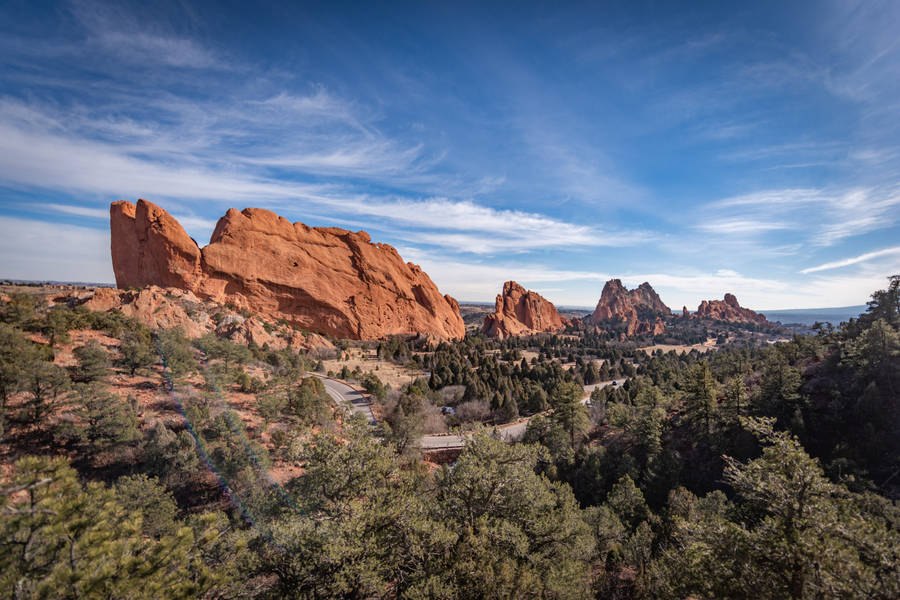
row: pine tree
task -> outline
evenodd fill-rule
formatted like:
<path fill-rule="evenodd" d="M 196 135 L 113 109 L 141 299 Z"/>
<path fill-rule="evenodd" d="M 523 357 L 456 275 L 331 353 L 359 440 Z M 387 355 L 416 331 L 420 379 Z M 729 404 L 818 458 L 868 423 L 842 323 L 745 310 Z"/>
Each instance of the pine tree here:
<path fill-rule="evenodd" d="M 571 447 L 575 448 L 583 442 L 591 428 L 591 423 L 585 407 L 581 402 L 582 388 L 573 382 L 566 382 L 558 384 L 551 396 L 551 404 L 554 408 L 552 419 L 559 424 L 569 434 Z"/>
<path fill-rule="evenodd" d="M 25 365 L 21 374 L 23 387 L 30 395 L 27 405 L 27 419 L 33 424 L 39 426 L 47 415 L 54 410 L 61 395 L 70 388 L 71 381 L 65 369 L 47 361 L 36 359 Z"/>
<path fill-rule="evenodd" d="M 23 381 L 23 371 L 25 366 L 29 361 L 37 359 L 30 343 L 18 329 L 4 323 L 0 323 L 0 408 L 5 408 L 10 395 L 18 391 Z"/>
<path fill-rule="evenodd" d="M 120 503 L 114 491 L 95 482 L 82 488 L 73 471 L 62 458 L 53 459 L 29 457 L 18 460 L 11 485 L 0 490 L 0 501 L 5 515 L 0 524 L 0 588 L 16 598 L 131 598 L 135 599 L 172 598 L 194 598 L 203 594 L 215 584 L 215 578 L 202 560 L 193 531 L 190 527 L 180 527 L 172 534 L 149 540 L 142 534 L 142 516 L 139 511 L 129 510 Z"/>
<path fill-rule="evenodd" d="M 679 521 L 673 545 L 660 560 L 656 596 L 682 598 L 689 595 L 697 597 L 778 599 L 845 598 L 896 598 L 900 593 L 900 535 L 896 528 L 897 510 L 869 496 L 854 494 L 826 479 L 820 466 L 789 433 L 773 431 L 774 419 L 743 419 L 742 423 L 765 444 L 762 456 L 745 464 L 728 458 L 724 478 L 742 501 L 741 512 L 718 511 Z M 732 521 L 726 517 L 731 512 L 741 519 Z"/>
<path fill-rule="evenodd" d="M 738 417 L 745 416 L 747 408 L 747 389 L 742 376 L 735 376 L 730 379 L 727 385 L 725 400 L 726 404 L 725 408 L 729 414 L 729 418 L 734 422 L 737 422 Z"/>
<path fill-rule="evenodd" d="M 128 332 L 123 335 L 119 348 L 121 355 L 120 364 L 129 371 L 130 375 L 134 376 L 137 370 L 153 365 L 158 360 L 150 340 L 147 336 L 139 332 Z"/>
<path fill-rule="evenodd" d="M 481 434 L 468 443 L 453 469 L 442 470 L 437 479 L 437 498 L 440 508 L 440 521 L 449 524 L 458 537 L 453 545 L 444 568 L 450 577 L 455 598 L 485 597 L 589 598 L 589 567 L 594 548 L 591 531 L 568 486 L 550 481 L 534 473 L 538 457 L 535 446 L 509 445 Z"/>
<path fill-rule="evenodd" d="M 85 424 L 83 432 L 84 438 L 92 444 L 99 447 L 133 442 L 141 438 L 140 424 L 137 416 L 128 402 L 109 393 L 102 385 L 96 384 L 79 385 L 75 395 L 76 413 Z"/>
<path fill-rule="evenodd" d="M 86 344 L 75 349 L 73 353 L 78 362 L 78 365 L 75 370 L 76 380 L 82 382 L 93 382 L 102 378 L 108 373 L 109 363 L 109 355 L 105 348 L 95 340 L 92 340 Z"/>
<path fill-rule="evenodd" d="M 708 445 L 713 429 L 713 423 L 716 415 L 718 386 L 710 371 L 707 361 L 702 361 L 693 367 L 688 376 L 685 401 L 686 401 L 685 414 L 688 421 L 696 428 L 700 430 Z"/>

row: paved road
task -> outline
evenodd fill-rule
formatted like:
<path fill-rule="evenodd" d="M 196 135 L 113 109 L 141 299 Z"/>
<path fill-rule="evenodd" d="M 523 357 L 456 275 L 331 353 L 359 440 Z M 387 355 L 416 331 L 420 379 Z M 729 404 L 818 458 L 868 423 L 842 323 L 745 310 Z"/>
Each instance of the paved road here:
<path fill-rule="evenodd" d="M 375 420 L 368 397 L 357 389 L 341 381 L 316 375 L 323 383 L 328 394 L 334 399 L 337 404 L 348 408 L 355 412 L 363 414 L 370 424 L 375 425 Z M 461 448 L 467 439 L 471 438 L 475 433 L 466 433 L 458 435 L 424 435 L 420 441 L 420 448 L 428 450 Z M 498 432 L 501 438 L 506 441 L 519 441 L 524 435 L 530 418 L 525 418 L 512 423 L 485 430 Z M 606 387 L 614 384 L 620 387 L 625 381 L 624 377 L 619 379 L 602 382 L 585 387 L 585 393 L 581 402 L 586 405 L 594 389 Z"/>
<path fill-rule="evenodd" d="M 617 379 L 606 381 L 584 386 L 584 396 L 581 401 L 583 404 L 587 404 L 590 398 L 591 393 L 596 389 L 600 388 L 601 389 L 611 385 L 620 386 L 624 384 L 627 378 L 620 378 Z"/>
<path fill-rule="evenodd" d="M 474 434 L 469 433 L 460 435 L 424 435 L 420 444 L 423 449 L 461 448 L 466 440 Z M 508 424 L 486 429 L 489 431 L 497 431 L 504 441 L 518 441 L 524 437 L 530 417 Z M 624 377 L 619 379 L 584 386 L 584 395 L 581 401 L 582 404 L 587 404 L 590 399 L 591 392 L 595 389 L 602 388 L 612 385 L 621 386 L 625 381 Z"/>
<path fill-rule="evenodd" d="M 375 425 L 376 423 L 369 399 L 364 393 L 349 385 L 341 381 L 313 374 L 323 382 L 326 391 L 339 406 L 343 406 L 355 413 L 362 414 L 371 425 Z"/>

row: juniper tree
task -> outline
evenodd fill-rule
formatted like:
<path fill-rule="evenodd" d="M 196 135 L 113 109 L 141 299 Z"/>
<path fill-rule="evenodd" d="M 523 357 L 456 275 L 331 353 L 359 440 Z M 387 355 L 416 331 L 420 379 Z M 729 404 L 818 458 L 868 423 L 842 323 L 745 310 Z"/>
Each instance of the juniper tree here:
<path fill-rule="evenodd" d="M 164 364 L 175 378 L 180 377 L 190 372 L 196 371 L 197 365 L 189 343 L 183 332 L 177 328 L 159 331 L 157 335 L 157 347 Z"/>
<path fill-rule="evenodd" d="M 195 440 L 185 429 L 177 433 L 168 428 L 162 420 L 158 420 L 156 424 L 150 431 L 144 446 L 144 461 L 149 471 L 167 480 L 176 480 L 185 475 L 191 475 L 197 470 L 199 463 Z"/>
<path fill-rule="evenodd" d="M 41 329 L 48 338 L 48 343 L 52 348 L 56 343 L 68 341 L 68 332 L 72 328 L 74 314 L 66 307 L 59 306 L 53 308 L 46 313 L 44 317 Z"/>

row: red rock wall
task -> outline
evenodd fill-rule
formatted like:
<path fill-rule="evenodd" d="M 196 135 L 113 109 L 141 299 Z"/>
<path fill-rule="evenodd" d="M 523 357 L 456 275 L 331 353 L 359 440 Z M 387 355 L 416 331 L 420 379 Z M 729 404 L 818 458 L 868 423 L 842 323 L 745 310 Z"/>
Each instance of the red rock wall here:
<path fill-rule="evenodd" d="M 392 246 L 372 243 L 367 233 L 333 228 L 312 228 L 300 223 L 292 223 L 268 210 L 252 208 L 241 211 L 230 209 L 218 222 L 209 245 L 200 249 L 173 217 L 154 204 L 140 199 L 136 206 L 128 202 L 115 202 L 111 207 L 112 259 L 118 287 L 142 287 L 153 285 L 190 290 L 202 298 L 228 302 L 260 314 L 286 319 L 306 329 L 343 338 L 376 339 L 395 334 L 423 334 L 445 339 L 459 339 L 466 333 L 456 300 L 441 295 L 434 283 L 416 264 L 405 263 Z"/>
<path fill-rule="evenodd" d="M 664 304 L 650 284 L 645 282 L 633 290 L 627 290 L 619 279 L 614 279 L 606 282 L 597 306 L 591 317 L 591 322 L 596 325 L 608 321 L 625 323 L 626 335 L 650 334 L 655 335 L 663 333 L 665 329 L 665 324 L 663 319 L 671 315 L 671 310 Z"/>
<path fill-rule="evenodd" d="M 723 300 L 702 301 L 695 315 L 698 318 L 704 318 L 737 323 L 753 323 L 761 325 L 773 325 L 765 317 L 764 315 L 740 306 L 735 296 L 727 292 Z"/>
<path fill-rule="evenodd" d="M 495 312 L 486 317 L 482 329 L 486 335 L 503 339 L 511 336 L 528 335 L 543 332 L 555 332 L 565 328 L 569 324 L 568 320 L 560 316 L 555 306 L 537 293 L 527 290 L 514 281 L 509 281 L 504 284 L 503 292 L 495 298 Z"/>

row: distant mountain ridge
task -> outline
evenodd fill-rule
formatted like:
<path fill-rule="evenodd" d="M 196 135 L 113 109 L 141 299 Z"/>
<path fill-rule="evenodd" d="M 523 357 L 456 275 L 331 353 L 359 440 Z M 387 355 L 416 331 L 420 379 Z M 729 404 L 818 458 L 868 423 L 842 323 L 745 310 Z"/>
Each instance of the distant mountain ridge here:
<path fill-rule="evenodd" d="M 813 309 L 797 309 L 769 310 L 763 311 L 770 321 L 778 321 L 784 324 L 790 324 L 794 323 L 811 326 L 816 322 L 826 322 L 836 326 L 852 318 L 856 318 L 867 310 L 867 305 Z"/>

